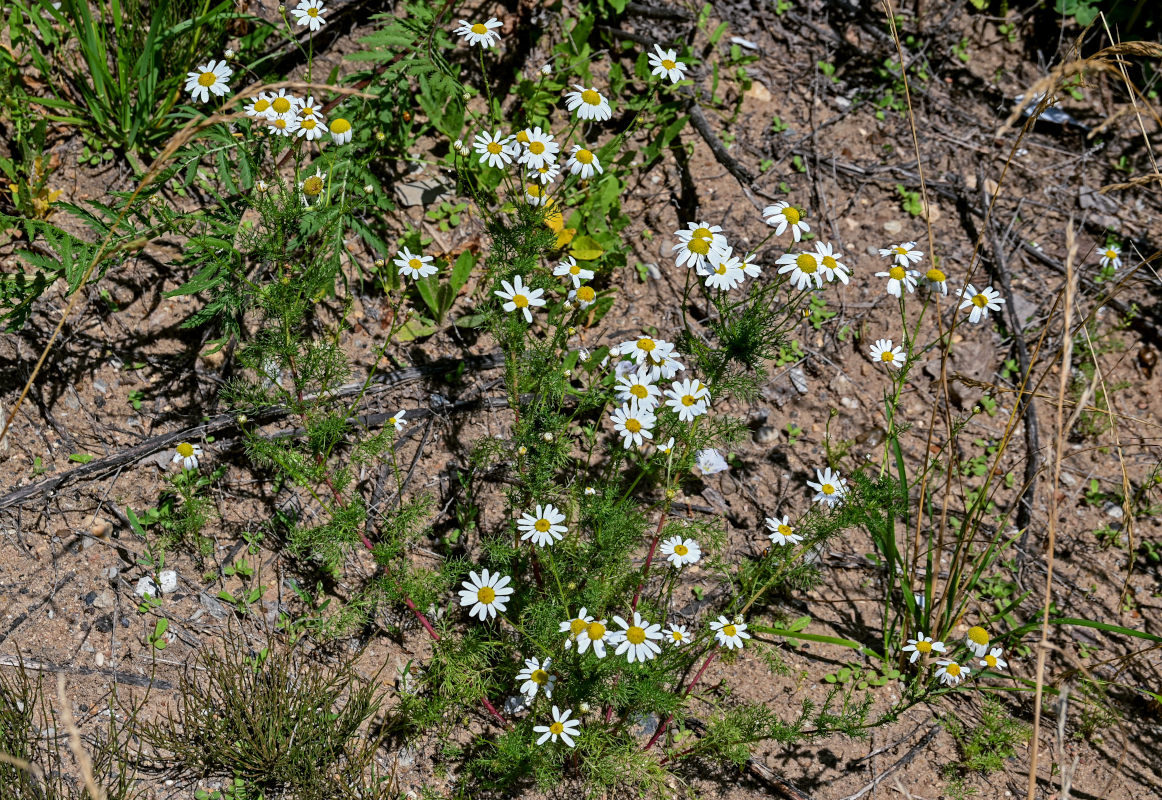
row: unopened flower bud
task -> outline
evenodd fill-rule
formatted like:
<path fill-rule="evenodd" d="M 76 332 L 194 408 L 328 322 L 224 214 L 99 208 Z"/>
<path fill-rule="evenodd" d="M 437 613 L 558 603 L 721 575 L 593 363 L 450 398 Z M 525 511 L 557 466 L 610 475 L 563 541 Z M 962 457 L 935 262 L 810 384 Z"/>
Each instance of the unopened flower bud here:
<path fill-rule="evenodd" d="M 573 373 L 571 369 L 567 369 L 563 371 L 563 376 L 567 379 L 571 378 Z"/>
<path fill-rule="evenodd" d="M 383 142 L 386 138 L 385 134 L 381 131 L 376 131 L 375 137 L 378 142 Z"/>
<path fill-rule="evenodd" d="M 233 59 L 235 54 L 232 49 L 227 48 L 224 53 L 224 57 L 228 60 Z"/>
<path fill-rule="evenodd" d="M 386 261 L 383 259 L 376 259 L 374 262 L 374 266 L 381 269 L 386 266 Z"/>
<path fill-rule="evenodd" d="M 542 437 L 545 442 L 551 442 L 555 439 L 551 432 L 545 432 Z"/>
<path fill-rule="evenodd" d="M 285 5 L 280 4 L 277 8 L 277 13 L 280 15 L 285 15 L 286 11 L 286 9 Z"/>
<path fill-rule="evenodd" d="M 471 93 L 467 91 L 465 91 L 462 96 L 462 99 L 466 102 L 471 100 Z"/>
<path fill-rule="evenodd" d="M 526 447 L 522 445 L 518 447 L 518 454 L 522 456 L 527 454 L 528 451 Z"/>
<path fill-rule="evenodd" d="M 374 193 L 374 186 L 369 184 L 364 186 L 364 190 L 365 194 L 370 195 Z"/>
<path fill-rule="evenodd" d="M 239 425 L 245 425 L 248 421 L 248 416 L 245 414 L 239 414 L 236 419 L 236 420 Z"/>
<path fill-rule="evenodd" d="M 540 72 L 545 75 L 549 75 L 552 74 L 552 67 L 550 63 L 546 63 L 540 67 Z"/>
<path fill-rule="evenodd" d="M 668 488 L 665 492 L 666 499 L 673 499 L 676 495 L 676 490 L 672 488 Z"/>
<path fill-rule="evenodd" d="M 585 714 L 589 713 L 591 709 L 590 703 L 585 702 L 579 703 L 579 709 L 580 713 Z"/>
<path fill-rule="evenodd" d="M 615 345 L 615 346 L 610 347 L 609 352 L 609 357 L 618 357 L 622 354 L 619 346 Z"/>
<path fill-rule="evenodd" d="M 567 330 L 567 335 L 572 336 L 576 334 L 576 330 L 575 327 L 570 326 Z"/>
<path fill-rule="evenodd" d="M 571 300 L 566 300 L 563 305 L 563 308 L 568 311 L 574 309 L 574 305 Z"/>
<path fill-rule="evenodd" d="M 585 363 L 589 361 L 591 357 L 590 351 L 582 347 L 579 351 L 578 356 L 579 360 L 583 363 Z"/>

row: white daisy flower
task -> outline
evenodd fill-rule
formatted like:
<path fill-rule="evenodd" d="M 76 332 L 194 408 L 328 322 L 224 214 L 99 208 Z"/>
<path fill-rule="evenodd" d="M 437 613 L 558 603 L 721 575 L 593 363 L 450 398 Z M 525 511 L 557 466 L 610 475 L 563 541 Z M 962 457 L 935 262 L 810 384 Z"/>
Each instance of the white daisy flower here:
<path fill-rule="evenodd" d="M 664 631 L 664 638 L 674 646 L 679 647 L 691 641 L 691 637 L 686 626 L 682 625 L 674 625 Z"/>
<path fill-rule="evenodd" d="M 585 631 L 588 625 L 593 621 L 593 617 L 587 614 L 587 609 L 582 607 L 578 615 L 570 620 L 564 621 L 559 624 L 559 631 L 569 633 L 565 645 L 565 649 L 571 649 L 574 642 L 579 642 L 579 638 Z M 584 652 L 579 646 L 579 652 Z M 588 647 L 588 643 L 584 646 Z"/>
<path fill-rule="evenodd" d="M 650 53 L 648 60 L 652 70 L 651 74 L 660 77 L 668 77 L 673 84 L 683 79 L 687 66 L 683 63 L 677 60 L 677 54 L 675 50 L 663 50 L 659 45 L 655 43 L 655 53 Z"/>
<path fill-rule="evenodd" d="M 674 567 L 679 569 L 686 565 L 695 563 L 701 558 L 701 551 L 698 542 L 691 538 L 684 538 L 680 536 L 674 536 L 664 541 L 661 545 L 661 552 Z"/>
<path fill-rule="evenodd" d="M 586 309 L 593 305 L 596 301 L 596 292 L 590 285 L 582 285 L 576 289 L 570 290 L 568 295 L 568 299 L 576 302 L 581 309 Z"/>
<path fill-rule="evenodd" d="M 937 662 L 939 666 L 935 673 L 942 683 L 949 686 L 954 686 L 958 684 L 970 674 L 970 668 L 966 666 L 961 666 L 957 662 L 949 660 L 941 660 Z"/>
<path fill-rule="evenodd" d="M 288 121 L 287 131 L 288 135 L 295 135 L 300 138 L 305 138 L 309 141 L 317 140 L 323 137 L 327 130 L 325 124 L 315 117 L 303 117 L 295 115 L 292 119 Z"/>
<path fill-rule="evenodd" d="M 606 625 L 606 620 L 595 620 L 591 619 L 580 633 L 575 635 L 578 653 L 583 654 L 591 646 L 596 657 L 600 659 L 604 658 L 606 654 L 605 644 L 610 634 Z"/>
<path fill-rule="evenodd" d="M 745 278 L 745 274 L 742 268 L 740 260 L 732 255 L 732 249 L 728 247 L 724 250 L 712 252 L 709 266 L 709 271 L 705 278 L 705 282 L 708 287 L 729 291 L 741 284 Z"/>
<path fill-rule="evenodd" d="M 595 174 L 603 173 L 603 169 L 596 155 L 590 150 L 575 144 L 572 149 L 570 157 L 566 163 L 566 167 L 575 175 L 579 175 L 583 179 L 589 179 Z"/>
<path fill-rule="evenodd" d="M 293 111 L 285 114 L 277 115 L 272 118 L 268 118 L 268 125 L 270 130 L 273 134 L 287 137 L 291 136 L 291 128 L 297 129 L 299 122 L 298 116 Z"/>
<path fill-rule="evenodd" d="M 580 723 L 579 719 L 570 719 L 572 709 L 568 709 L 561 713 L 555 704 L 552 708 L 553 722 L 548 725 L 534 726 L 534 733 L 542 733 L 536 744 L 542 745 L 551 739 L 554 743 L 559 739 L 563 740 L 568 747 L 574 747 L 574 737 L 579 736 Z"/>
<path fill-rule="evenodd" d="M 566 93 L 567 110 L 571 112 L 576 111 L 581 120 L 605 121 L 611 118 L 612 112 L 609 101 L 593 87 L 587 89 L 579 85 L 573 85 L 577 91 Z"/>
<path fill-rule="evenodd" d="M 312 176 L 308 177 L 299 183 L 300 194 L 300 198 L 305 206 L 309 206 L 320 201 L 326 187 L 327 173 L 321 171 L 317 166 L 316 173 Z"/>
<path fill-rule="evenodd" d="M 780 201 L 765 208 L 763 214 L 766 223 L 774 227 L 776 235 L 782 235 L 789 227 L 796 242 L 801 241 L 801 235 L 810 231 L 809 225 L 803 221 L 801 211 L 797 208 L 784 201 Z"/>
<path fill-rule="evenodd" d="M 1007 661 L 1002 656 L 1003 652 L 1003 648 L 998 647 L 993 649 L 979 662 L 981 666 L 995 671 L 1006 669 L 1008 665 Z"/>
<path fill-rule="evenodd" d="M 204 454 L 200 446 L 191 444 L 186 442 L 181 442 L 176 447 L 172 463 L 180 463 L 183 470 L 193 470 L 198 468 L 199 464 L 198 458 Z"/>
<path fill-rule="evenodd" d="M 660 453 L 667 455 L 671 453 L 675 444 L 675 440 L 674 437 L 670 437 L 667 442 L 656 446 Z"/>
<path fill-rule="evenodd" d="M 706 413 L 708 409 L 710 398 L 708 389 L 699 381 L 693 378 L 682 381 L 675 381 L 665 393 L 667 398 L 666 405 L 678 415 L 680 421 L 689 422 Z"/>
<path fill-rule="evenodd" d="M 325 117 L 322 110 L 322 106 L 310 95 L 309 95 L 298 104 L 297 113 L 302 117 L 306 118 L 308 117 L 313 118 L 321 122 L 325 121 Z"/>
<path fill-rule="evenodd" d="M 917 243 L 913 241 L 893 245 L 888 248 L 879 248 L 879 255 L 882 257 L 887 257 L 892 259 L 894 263 L 900 266 L 907 267 L 914 263 L 918 263 L 923 257 L 924 253 L 915 249 Z"/>
<path fill-rule="evenodd" d="M 1099 260 L 1100 265 L 1104 268 L 1111 265 L 1115 270 L 1120 268 L 1122 261 L 1120 257 L 1121 251 L 1117 245 L 1109 245 L 1102 253 Z"/>
<path fill-rule="evenodd" d="M 337 116 L 331 122 L 331 141 L 337 144 L 345 144 L 351 141 L 352 132 L 351 127 L 351 123 L 344 120 L 342 116 Z"/>
<path fill-rule="evenodd" d="M 504 25 L 493 16 L 485 23 L 470 23 L 465 20 L 460 20 L 460 26 L 453 31 L 466 40 L 469 45 L 479 45 L 483 48 L 490 48 L 500 41 L 500 34 L 498 29 Z"/>
<path fill-rule="evenodd" d="M 756 262 L 757 257 L 757 253 L 747 253 L 740 261 L 740 268 L 747 277 L 756 278 L 760 276 L 762 269 Z"/>
<path fill-rule="evenodd" d="M 794 532 L 793 527 L 789 524 L 789 515 L 784 515 L 781 520 L 776 517 L 770 518 L 766 518 L 765 523 L 770 532 L 768 536 L 773 545 L 784 546 L 790 544 L 797 544 L 803 541 L 803 536 Z"/>
<path fill-rule="evenodd" d="M 291 12 L 299 26 L 309 27 L 310 32 L 317 32 L 326 23 L 322 15 L 325 9 L 322 0 L 303 0 Z"/>
<path fill-rule="evenodd" d="M 902 652 L 912 652 L 908 663 L 914 663 L 922 657 L 927 656 L 934 652 L 941 653 L 946 653 L 946 647 L 944 643 L 939 641 L 935 641 L 930 637 L 926 637 L 923 632 L 918 632 L 916 639 L 907 639 L 907 645 L 902 648 Z"/>
<path fill-rule="evenodd" d="M 924 275 L 926 282 L 932 287 L 940 290 L 941 294 L 947 296 L 947 277 L 945 273 L 937 267 L 933 266 Z"/>
<path fill-rule="evenodd" d="M 561 169 L 559 165 L 555 164 L 547 164 L 529 171 L 529 177 L 539 181 L 543 186 L 553 182 L 560 174 Z"/>
<path fill-rule="evenodd" d="M 870 347 L 870 354 L 873 361 L 883 364 L 892 369 L 898 370 L 904 365 L 905 355 L 902 346 L 897 345 L 893 349 L 893 343 L 891 339 L 879 339 Z"/>
<path fill-rule="evenodd" d="M 502 576 L 498 573 L 490 573 L 486 567 L 480 576 L 474 571 L 470 571 L 470 580 L 462 582 L 463 589 L 459 593 L 461 606 L 472 606 L 468 616 L 478 616 L 482 622 L 488 617 L 494 617 L 505 610 L 510 597 L 515 591 L 509 584 L 511 580 L 509 576 Z"/>
<path fill-rule="evenodd" d="M 522 132 L 526 141 L 520 142 L 523 146 L 517 162 L 530 170 L 536 170 L 542 167 L 554 164 L 557 159 L 560 149 L 559 144 L 555 142 L 552 134 L 543 131 L 538 127 Z"/>
<path fill-rule="evenodd" d="M 407 410 L 401 409 L 392 416 L 388 418 L 387 423 L 397 432 L 401 431 L 406 424 L 405 415 Z"/>
<path fill-rule="evenodd" d="M 697 451 L 695 461 L 695 466 L 700 470 L 703 475 L 712 475 L 729 469 L 729 466 L 722 454 L 716 449 L 711 448 L 707 448 Z"/>
<path fill-rule="evenodd" d="M 398 268 L 398 273 L 414 280 L 434 274 L 438 271 L 436 266 L 432 262 L 434 257 L 411 253 L 406 246 L 397 255 L 393 262 Z"/>
<path fill-rule="evenodd" d="M 566 515 L 562 513 L 552 504 L 543 505 L 536 505 L 535 514 L 524 513 L 517 523 L 517 527 L 522 532 L 521 541 L 531 540 L 533 544 L 539 547 L 551 546 L 556 541 L 560 541 L 568 530 L 567 526 L 560 523 L 566 519 Z"/>
<path fill-rule="evenodd" d="M 271 107 L 271 95 L 265 92 L 261 92 L 246 105 L 244 110 L 247 115 L 253 118 L 267 118 Z"/>
<path fill-rule="evenodd" d="M 652 429 L 657 421 L 654 414 L 633 404 L 625 404 L 613 412 L 611 416 L 615 431 L 623 438 L 623 449 L 628 449 L 632 446 L 643 446 L 644 440 L 653 438 Z"/>
<path fill-rule="evenodd" d="M 492 135 L 486 132 L 476 134 L 474 138 L 474 149 L 480 156 L 479 163 L 487 163 L 490 167 L 501 168 L 512 162 L 516 154 L 512 145 L 514 136 L 503 136 L 498 128 Z"/>
<path fill-rule="evenodd" d="M 297 110 L 303 101 L 293 94 L 282 88 L 270 96 L 271 106 L 267 113 L 268 118 L 273 119 L 277 117 L 284 116 L 294 113 L 297 114 Z"/>
<path fill-rule="evenodd" d="M 517 680 L 521 683 L 519 691 L 531 701 L 537 695 L 538 691 L 543 691 L 546 697 L 551 699 L 556 680 L 556 676 L 548 672 L 552 662 L 552 658 L 545 658 L 543 663 L 535 658 L 525 660 L 525 668 L 518 673 Z"/>
<path fill-rule="evenodd" d="M 542 184 L 534 182 L 525 184 L 525 192 L 524 194 L 526 202 L 533 206 L 542 206 L 546 204 L 549 199 Z"/>
<path fill-rule="evenodd" d="M 966 646 L 979 658 L 984 657 L 989 648 L 990 642 L 990 637 L 988 632 L 985 628 L 978 626 L 973 626 L 968 630 L 965 641 Z"/>
<path fill-rule="evenodd" d="M 502 307 L 505 312 L 510 312 L 520 309 L 528 323 L 532 323 L 532 315 L 530 307 L 538 307 L 543 306 L 547 303 L 542 297 L 544 289 L 534 289 L 524 284 L 522 276 L 516 275 L 511 284 L 506 280 L 502 281 L 503 290 L 497 290 L 492 293 L 506 301 Z"/>
<path fill-rule="evenodd" d="M 891 295 L 901 299 L 905 289 L 909 294 L 915 291 L 916 282 L 919 275 L 918 271 L 906 269 L 897 264 L 890 267 L 888 271 L 875 273 L 875 277 L 888 278 L 886 292 Z"/>
<path fill-rule="evenodd" d="M 635 404 L 640 408 L 651 411 L 657 407 L 661 397 L 661 389 L 642 372 L 633 372 L 625 375 L 618 376 L 615 388 L 619 400 L 624 403 Z"/>
<path fill-rule="evenodd" d="M 1001 305 L 1006 302 L 993 287 L 984 287 L 979 292 L 969 283 L 960 294 L 963 301 L 960 306 L 961 310 L 971 308 L 969 319 L 971 323 L 978 323 L 988 318 L 988 310 L 999 311 Z"/>
<path fill-rule="evenodd" d="M 588 486 L 584 490 L 584 495 L 589 496 L 594 496 L 597 494 L 597 490 L 594 487 Z"/>
<path fill-rule="evenodd" d="M 817 492 L 813 499 L 816 502 L 824 502 L 830 507 L 842 502 L 847 490 L 846 480 L 828 467 L 824 470 L 817 469 L 817 482 L 808 481 L 807 485 Z"/>
<path fill-rule="evenodd" d="M 709 264 L 715 263 L 719 256 L 719 252 L 728 249 L 727 240 L 720 226 L 712 226 L 706 222 L 688 223 L 688 230 L 679 230 L 674 233 L 679 241 L 672 249 L 676 252 L 676 265 L 694 268 L 700 276 L 709 273 Z"/>
<path fill-rule="evenodd" d="M 567 277 L 572 281 L 574 288 L 579 287 L 583 281 L 591 280 L 594 276 L 594 272 L 578 265 L 573 257 L 566 256 L 558 265 L 554 270 L 553 275 L 559 277 Z"/>
<path fill-rule="evenodd" d="M 628 663 L 643 662 L 652 659 L 661 652 L 661 647 L 655 642 L 662 639 L 661 628 L 660 624 L 652 624 L 642 618 L 639 612 L 634 611 L 632 624 L 619 616 L 614 616 L 614 622 L 621 626 L 623 630 L 613 633 L 617 640 L 615 655 L 627 654 Z"/>
<path fill-rule="evenodd" d="M 233 71 L 227 64 L 225 60 L 219 61 L 212 60 L 206 64 L 197 66 L 195 71 L 187 73 L 187 81 L 185 85 L 185 90 L 191 92 L 192 99 L 204 102 L 208 101 L 210 92 L 219 97 L 226 94 L 229 88 L 228 81 Z"/>
<path fill-rule="evenodd" d="M 824 275 L 820 256 L 813 252 L 802 252 L 798 254 L 787 253 L 779 257 L 776 264 L 780 266 L 778 273 L 783 274 L 790 273 L 790 282 L 797 290 L 803 290 L 811 287 L 813 281 L 816 288 L 822 287 Z"/>
<path fill-rule="evenodd" d="M 735 622 L 728 621 L 725 616 L 719 616 L 716 621 L 710 623 L 710 627 L 714 632 L 719 645 L 728 649 L 743 648 L 743 640 L 751 638 L 750 634 L 746 633 L 747 625 L 741 621 Z"/>
<path fill-rule="evenodd" d="M 844 256 L 840 253 L 836 252 L 831 244 L 817 241 L 816 246 L 816 254 L 819 259 L 824 279 L 829 282 L 833 282 L 837 279 L 847 286 L 849 281 L 848 267 L 840 261 Z"/>

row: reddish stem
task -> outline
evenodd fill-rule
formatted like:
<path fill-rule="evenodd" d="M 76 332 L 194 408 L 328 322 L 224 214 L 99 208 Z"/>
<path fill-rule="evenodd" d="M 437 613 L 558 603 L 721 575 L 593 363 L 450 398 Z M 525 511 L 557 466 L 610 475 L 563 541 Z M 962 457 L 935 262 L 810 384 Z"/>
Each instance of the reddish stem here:
<path fill-rule="evenodd" d="M 505 727 L 509 727 L 509 723 L 505 718 L 494 706 L 487 697 L 482 695 L 481 700 L 484 705 L 491 714 Z"/>
<path fill-rule="evenodd" d="M 710 654 L 689 684 L 682 696 L 687 697 L 718 653 L 718 649 L 714 649 Z M 672 713 L 661 723 L 656 731 L 643 750 L 648 751 L 665 732 L 673 718 Z"/>
<path fill-rule="evenodd" d="M 651 543 L 643 569 L 641 579 L 636 589 L 631 606 L 631 611 L 635 611 L 643 588 L 647 579 L 652 562 L 660 537 L 667 514 L 664 511 L 660 518 Z"/>
<path fill-rule="evenodd" d="M 438 641 L 441 637 L 434 629 L 426 617 L 416 606 L 410 597 L 405 594 L 403 598 L 406 606 L 410 609 L 420 623 L 426 630 L 434 640 Z"/>

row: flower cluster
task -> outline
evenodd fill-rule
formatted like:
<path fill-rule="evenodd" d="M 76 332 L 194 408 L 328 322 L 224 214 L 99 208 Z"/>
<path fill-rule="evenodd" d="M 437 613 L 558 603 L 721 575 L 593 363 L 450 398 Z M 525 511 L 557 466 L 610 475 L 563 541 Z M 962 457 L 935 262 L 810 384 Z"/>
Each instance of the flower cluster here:
<path fill-rule="evenodd" d="M 964 642 L 967 658 L 975 657 L 980 659 L 979 666 L 987 670 L 995 671 L 1007 669 L 1008 663 L 1003 657 L 1003 647 L 990 647 L 990 636 L 984 628 L 976 626 L 969 629 Z M 907 644 L 902 648 L 902 652 L 910 654 L 909 663 L 914 664 L 922 658 L 926 661 L 935 654 L 947 654 L 950 650 L 945 643 L 926 636 L 920 631 L 915 638 L 907 640 Z M 943 658 L 936 661 L 935 677 L 944 685 L 954 687 L 970 676 L 973 668 L 961 662 L 967 659 L 956 660 L 949 658 Z"/>

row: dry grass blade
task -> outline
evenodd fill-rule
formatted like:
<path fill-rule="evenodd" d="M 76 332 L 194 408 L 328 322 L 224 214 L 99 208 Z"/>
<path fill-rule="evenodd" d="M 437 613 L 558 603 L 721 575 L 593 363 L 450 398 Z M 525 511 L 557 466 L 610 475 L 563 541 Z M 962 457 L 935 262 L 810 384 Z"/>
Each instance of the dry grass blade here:
<path fill-rule="evenodd" d="M 69 747 L 79 768 L 87 792 L 92 800 L 106 800 L 105 790 L 99 786 L 94 777 L 92 762 L 88 752 L 83 746 L 79 730 L 72 712 L 71 702 L 66 693 L 66 681 L 62 672 L 57 674 L 57 697 L 60 704 L 62 720 L 68 734 Z"/>

